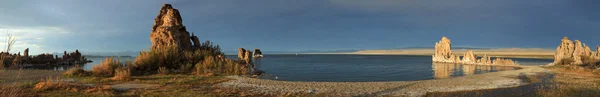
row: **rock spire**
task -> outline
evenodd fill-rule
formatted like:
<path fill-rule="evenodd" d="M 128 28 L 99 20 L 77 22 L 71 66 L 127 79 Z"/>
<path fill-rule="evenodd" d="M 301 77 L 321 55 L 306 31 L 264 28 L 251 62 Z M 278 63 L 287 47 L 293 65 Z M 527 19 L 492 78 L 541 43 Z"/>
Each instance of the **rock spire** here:
<path fill-rule="evenodd" d="M 583 64 L 584 59 L 594 58 L 595 59 L 600 59 L 600 54 L 599 52 L 600 46 L 596 46 L 596 52 L 592 52 L 592 51 L 589 46 L 585 44 L 578 40 L 571 41 L 566 36 L 561 40 L 561 44 L 557 47 L 553 64 L 554 65 L 558 64 L 559 65 L 579 65 Z M 565 61 L 565 60 L 569 60 L 570 61 Z"/>
<path fill-rule="evenodd" d="M 155 20 L 154 24 L 152 28 L 152 32 L 150 36 L 150 39 L 152 43 L 151 49 L 165 49 L 165 48 L 173 46 L 180 50 L 187 50 L 192 48 L 192 45 L 189 33 L 186 29 L 184 25 L 182 23 L 182 19 L 178 10 L 173 8 L 170 4 L 164 4 L 160 10 L 158 15 L 155 19 Z"/>
<path fill-rule="evenodd" d="M 514 60 L 507 59 L 497 58 L 493 61 L 490 56 L 485 55 L 481 58 L 479 59 L 478 60 L 476 55 L 474 55 L 472 50 L 469 50 L 463 54 L 462 60 L 459 56 L 452 54 L 451 48 L 451 44 L 450 40 L 446 37 L 442 37 L 440 41 L 435 43 L 435 53 L 436 54 L 432 55 L 432 62 L 451 63 L 469 64 L 484 65 L 517 65 L 519 64 L 513 61 Z"/>

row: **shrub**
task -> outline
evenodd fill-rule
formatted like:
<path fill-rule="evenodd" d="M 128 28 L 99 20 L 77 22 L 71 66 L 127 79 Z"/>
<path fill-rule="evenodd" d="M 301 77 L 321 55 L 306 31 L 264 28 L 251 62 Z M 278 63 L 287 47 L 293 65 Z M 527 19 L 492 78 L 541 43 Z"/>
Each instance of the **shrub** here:
<path fill-rule="evenodd" d="M 179 70 L 178 68 L 179 72 L 186 73 L 188 72 L 193 68 L 194 64 L 190 63 L 187 63 L 180 65 Z"/>
<path fill-rule="evenodd" d="M 96 76 L 110 76 L 114 75 L 115 69 L 118 67 L 123 66 L 121 62 L 118 60 L 114 60 L 113 57 L 108 57 L 98 65 L 93 66 L 92 69 L 92 74 Z"/>
<path fill-rule="evenodd" d="M 169 47 L 166 49 L 154 49 L 150 51 L 143 51 L 139 53 L 141 54 L 137 56 L 132 67 L 133 68 L 137 70 L 142 71 L 148 72 L 151 71 L 155 71 L 160 67 L 173 68 L 177 68 L 179 64 L 183 62 L 184 60 L 181 56 L 181 54 L 177 48 L 172 46 L 173 47 Z"/>
<path fill-rule="evenodd" d="M 166 75 L 169 74 L 169 70 L 165 67 L 159 67 L 158 72 L 160 74 Z"/>
<path fill-rule="evenodd" d="M 215 57 L 206 57 L 203 61 L 196 64 L 196 74 L 200 75 L 207 74 L 215 73 L 224 74 L 232 74 L 236 75 L 243 74 L 247 74 L 247 70 L 250 68 L 244 64 L 238 64 L 240 63 L 230 59 Z"/>
<path fill-rule="evenodd" d="M 127 80 L 131 79 L 131 73 L 130 69 L 123 67 L 119 67 L 121 68 L 115 69 L 115 74 L 113 78 L 110 79 L 114 80 Z"/>
<path fill-rule="evenodd" d="M 75 67 L 71 68 L 62 74 L 64 76 L 87 76 L 90 74 L 81 68 L 77 66 L 78 67 Z"/>

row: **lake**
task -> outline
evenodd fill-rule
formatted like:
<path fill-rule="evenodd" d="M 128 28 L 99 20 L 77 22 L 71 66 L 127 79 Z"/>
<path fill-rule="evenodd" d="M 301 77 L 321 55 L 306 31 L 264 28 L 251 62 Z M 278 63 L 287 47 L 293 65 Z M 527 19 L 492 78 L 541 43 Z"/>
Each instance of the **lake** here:
<path fill-rule="evenodd" d="M 339 82 L 354 82 L 377 81 L 404 81 L 421 80 L 445 78 L 460 76 L 464 76 L 507 70 L 517 70 L 513 67 L 491 66 L 461 65 L 462 64 L 432 63 L 431 56 L 394 55 L 308 55 L 302 54 L 300 55 L 263 55 L 266 57 L 254 60 L 258 69 L 266 71 L 266 75 L 261 78 L 272 79 L 289 81 L 316 81 Z M 551 63 L 553 59 L 538 59 L 516 58 L 510 58 L 524 65 L 541 65 Z M 85 65 L 83 69 L 90 70 L 92 65 L 100 63 L 104 58 L 88 58 L 94 62 Z M 133 57 L 121 57 L 120 60 L 133 60 Z M 227 55 L 228 58 L 237 59 L 235 55 Z"/>

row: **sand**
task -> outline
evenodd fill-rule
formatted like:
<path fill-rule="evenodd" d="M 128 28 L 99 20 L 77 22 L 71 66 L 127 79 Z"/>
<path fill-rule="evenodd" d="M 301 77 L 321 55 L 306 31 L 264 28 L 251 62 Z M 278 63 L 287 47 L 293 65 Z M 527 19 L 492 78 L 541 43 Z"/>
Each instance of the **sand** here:
<path fill-rule="evenodd" d="M 403 81 L 381 82 L 302 82 L 282 81 L 263 79 L 250 78 L 237 76 L 228 76 L 228 78 L 235 79 L 230 81 L 218 84 L 217 86 L 233 88 L 251 88 L 253 92 L 264 93 L 271 93 L 275 94 L 282 93 L 298 92 L 307 93 L 326 93 L 338 96 L 420 96 L 424 95 L 428 92 L 443 92 L 467 90 L 489 89 L 513 87 L 529 84 L 518 78 L 519 76 L 528 75 L 533 75 L 541 73 L 549 73 L 550 71 L 544 68 L 537 66 L 522 66 L 522 69 L 511 71 L 505 71 L 474 75 L 442 79 L 414 81 Z"/>

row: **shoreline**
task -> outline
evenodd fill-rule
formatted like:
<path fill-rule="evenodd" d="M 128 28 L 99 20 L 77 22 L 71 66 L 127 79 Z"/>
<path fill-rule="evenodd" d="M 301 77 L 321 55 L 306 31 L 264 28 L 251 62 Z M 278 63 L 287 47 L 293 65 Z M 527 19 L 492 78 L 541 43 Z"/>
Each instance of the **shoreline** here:
<path fill-rule="evenodd" d="M 515 87 L 529 84 L 518 77 L 524 76 L 535 75 L 539 73 L 551 73 L 548 69 L 543 68 L 539 66 L 517 66 L 523 69 L 516 70 L 495 72 L 482 74 L 441 79 L 436 79 L 413 81 L 400 81 L 378 82 L 309 82 L 287 81 L 283 81 L 264 79 L 260 79 L 237 76 L 228 76 L 227 78 L 234 79 L 232 80 L 218 84 L 217 86 L 233 88 L 249 88 L 255 92 L 267 94 L 288 93 L 322 93 L 329 94 L 333 96 L 422 96 L 430 92 L 446 92 L 470 90 L 505 88 Z"/>

